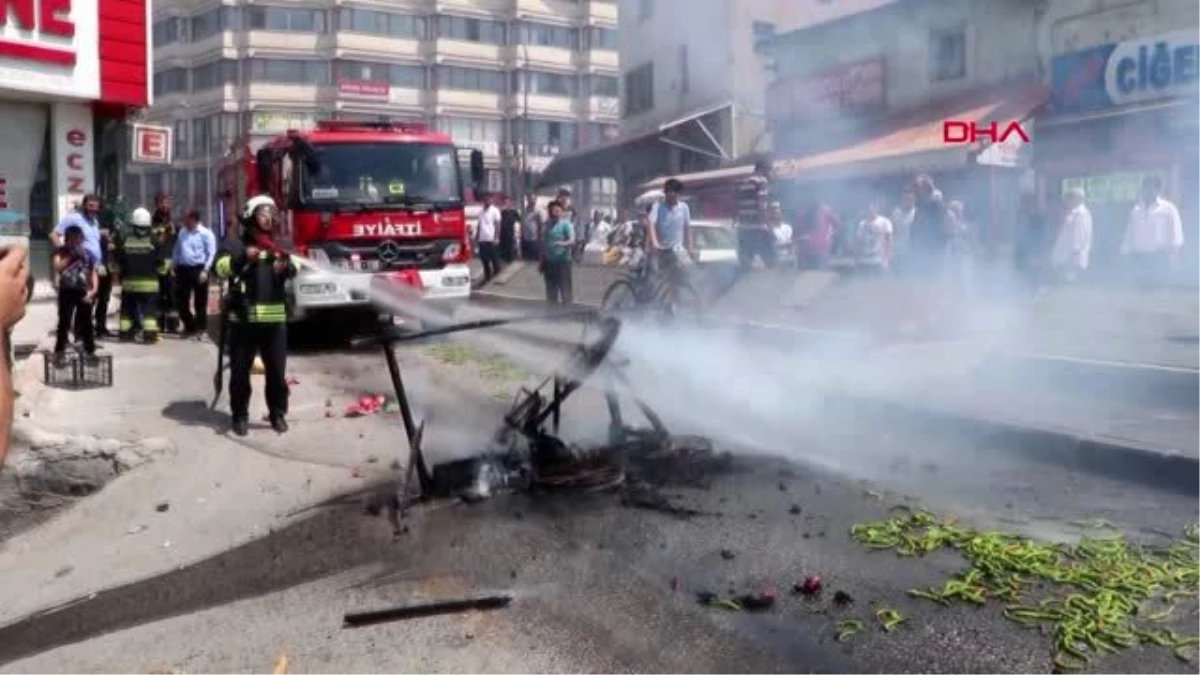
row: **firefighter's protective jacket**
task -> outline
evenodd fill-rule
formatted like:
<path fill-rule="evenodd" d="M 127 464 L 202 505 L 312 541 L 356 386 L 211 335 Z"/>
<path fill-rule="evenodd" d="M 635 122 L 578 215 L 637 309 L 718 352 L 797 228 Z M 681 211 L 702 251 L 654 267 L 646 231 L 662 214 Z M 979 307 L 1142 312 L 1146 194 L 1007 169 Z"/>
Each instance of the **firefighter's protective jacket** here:
<path fill-rule="evenodd" d="M 163 244 L 152 234 L 140 234 L 134 233 L 122 240 L 116 250 L 116 263 L 121 275 L 122 293 L 159 293 L 159 276 L 162 266 Z"/>
<path fill-rule="evenodd" d="M 228 237 L 214 263 L 214 271 L 219 278 L 229 280 L 229 320 L 249 323 L 264 324 L 287 323 L 286 298 L 286 281 L 294 277 L 297 271 L 294 263 L 286 252 L 264 248 L 253 241 L 252 228 L 247 231 L 246 238 Z M 251 262 L 246 255 L 247 246 L 256 246 L 260 251 L 257 260 Z M 281 272 L 275 270 L 275 263 L 281 259 L 286 261 L 286 268 Z"/>
<path fill-rule="evenodd" d="M 152 217 L 151 231 L 156 240 L 161 244 L 162 263 L 159 274 L 164 276 L 169 272 L 172 260 L 177 231 L 171 219 L 170 211 L 160 209 L 155 211 Z"/>

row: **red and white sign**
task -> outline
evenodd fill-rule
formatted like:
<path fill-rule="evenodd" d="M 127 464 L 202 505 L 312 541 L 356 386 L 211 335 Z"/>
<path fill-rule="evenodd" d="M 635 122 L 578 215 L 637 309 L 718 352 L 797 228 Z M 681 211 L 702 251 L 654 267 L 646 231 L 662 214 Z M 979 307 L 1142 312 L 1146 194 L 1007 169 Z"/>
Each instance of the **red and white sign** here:
<path fill-rule="evenodd" d="M 769 90 L 767 100 L 768 117 L 773 121 L 792 121 L 870 112 L 884 107 L 886 98 L 886 61 L 882 58 L 873 58 L 835 66 L 799 76 L 776 81 Z"/>
<path fill-rule="evenodd" d="M 377 100 L 388 101 L 390 90 L 390 85 L 385 82 L 364 81 L 350 80 L 343 80 L 338 82 L 337 88 L 340 95 L 358 98 L 365 98 Z"/>
<path fill-rule="evenodd" d="M 100 95 L 100 69 L 98 0 L 0 0 L 0 89 L 56 94 L 88 99 L 98 99 Z"/>
<path fill-rule="evenodd" d="M 60 220 L 76 206 L 85 194 L 95 189 L 95 152 L 92 134 L 93 118 L 90 104 L 78 103 L 55 103 L 52 108 L 51 130 L 54 164 L 52 168 L 56 194 L 56 219 Z"/>
<path fill-rule="evenodd" d="M 172 134 L 173 129 L 169 127 L 135 123 L 132 127 L 132 146 L 131 161 L 135 163 L 147 164 L 168 165 L 172 162 L 173 140 Z"/>

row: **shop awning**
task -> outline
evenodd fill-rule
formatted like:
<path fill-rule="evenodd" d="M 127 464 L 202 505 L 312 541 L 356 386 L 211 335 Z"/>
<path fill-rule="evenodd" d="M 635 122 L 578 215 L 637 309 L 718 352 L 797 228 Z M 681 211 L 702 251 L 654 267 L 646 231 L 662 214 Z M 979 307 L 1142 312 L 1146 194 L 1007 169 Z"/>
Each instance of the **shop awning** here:
<path fill-rule="evenodd" d="M 1043 87 L 1035 87 L 1001 96 L 994 93 L 964 97 L 888 119 L 878 120 L 879 133 L 837 149 L 776 161 L 776 176 L 804 180 L 822 180 L 856 177 L 867 177 L 909 172 L 946 170 L 966 165 L 980 149 L 981 145 L 948 145 L 943 137 L 944 122 L 948 120 L 974 121 L 980 124 L 996 121 L 1002 125 L 1012 120 L 1026 121 L 1048 100 L 1048 91 Z"/>
<path fill-rule="evenodd" d="M 713 170 L 673 176 L 685 184 L 685 189 L 690 186 L 698 186 L 713 182 L 737 180 L 749 175 L 753 170 L 753 163 Z M 638 186 L 642 190 L 661 189 L 665 183 L 671 176 L 661 176 Z"/>
<path fill-rule="evenodd" d="M 720 160 L 728 157 L 728 151 L 713 133 L 705 120 L 711 116 L 733 108 L 733 102 L 726 102 L 701 108 L 663 124 L 653 131 L 632 135 L 572 152 L 558 155 L 548 165 L 541 175 L 539 187 L 566 183 L 593 177 L 613 176 L 613 167 L 621 163 L 623 156 L 631 150 L 656 145 L 671 145 L 687 151 Z"/>

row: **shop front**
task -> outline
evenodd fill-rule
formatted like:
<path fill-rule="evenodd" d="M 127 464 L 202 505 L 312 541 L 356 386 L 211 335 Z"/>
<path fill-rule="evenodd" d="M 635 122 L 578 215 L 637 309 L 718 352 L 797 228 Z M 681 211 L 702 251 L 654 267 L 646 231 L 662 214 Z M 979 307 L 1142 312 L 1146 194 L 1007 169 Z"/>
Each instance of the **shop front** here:
<path fill-rule="evenodd" d="M 0 208 L 26 215 L 34 240 L 41 238 L 90 191 L 114 192 L 123 158 L 129 156 L 121 123 L 130 111 L 150 104 L 148 34 L 148 0 L 9 0 L 0 7 L 0 148 Z"/>
<path fill-rule="evenodd" d="M 1200 140 L 1200 110 L 1197 85 L 1200 62 L 1197 30 L 1191 29 L 1135 41 L 1105 45 L 1058 56 L 1053 61 L 1051 76 L 1051 99 L 1047 116 L 1040 120 L 1034 159 L 1041 202 L 1052 211 L 1065 187 L 1082 186 L 1094 217 L 1093 270 L 1099 276 L 1118 270 L 1119 246 L 1142 181 L 1147 175 L 1157 175 L 1164 181 L 1166 198 L 1177 205 L 1183 221 L 1185 244 L 1179 278 L 1196 280 L 1200 257 L 1200 206 L 1197 193 Z"/>

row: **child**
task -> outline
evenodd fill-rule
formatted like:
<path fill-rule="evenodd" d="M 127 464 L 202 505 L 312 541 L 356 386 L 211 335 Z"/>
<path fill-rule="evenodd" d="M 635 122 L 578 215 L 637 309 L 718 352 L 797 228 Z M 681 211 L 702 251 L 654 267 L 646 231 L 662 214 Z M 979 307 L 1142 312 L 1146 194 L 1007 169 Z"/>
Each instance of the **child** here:
<path fill-rule="evenodd" d="M 82 342 L 86 355 L 90 357 L 95 355 L 96 348 L 94 339 L 91 309 L 98 285 L 98 275 L 93 261 L 83 245 L 83 232 L 79 226 L 69 226 L 64 233 L 64 244 L 55 254 L 53 261 L 54 269 L 58 275 L 58 325 L 54 352 L 57 361 L 62 362 L 65 358 L 68 334 L 73 325 L 76 338 Z"/>

